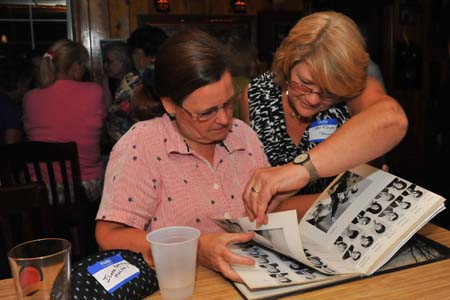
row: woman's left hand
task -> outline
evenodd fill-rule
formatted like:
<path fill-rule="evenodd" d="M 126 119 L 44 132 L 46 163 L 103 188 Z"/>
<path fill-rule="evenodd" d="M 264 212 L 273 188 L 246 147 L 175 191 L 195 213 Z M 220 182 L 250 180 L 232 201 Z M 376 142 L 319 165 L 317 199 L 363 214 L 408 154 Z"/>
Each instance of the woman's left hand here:
<path fill-rule="evenodd" d="M 236 254 L 230 250 L 227 246 L 233 243 L 241 243 L 249 241 L 255 237 L 253 232 L 248 233 L 212 233 L 202 234 L 199 239 L 198 252 L 198 260 L 200 264 L 211 269 L 222 273 L 226 277 L 233 281 L 242 283 L 242 281 L 238 274 L 232 269 L 231 264 L 253 266 L 255 263 L 252 258 L 247 257 Z"/>

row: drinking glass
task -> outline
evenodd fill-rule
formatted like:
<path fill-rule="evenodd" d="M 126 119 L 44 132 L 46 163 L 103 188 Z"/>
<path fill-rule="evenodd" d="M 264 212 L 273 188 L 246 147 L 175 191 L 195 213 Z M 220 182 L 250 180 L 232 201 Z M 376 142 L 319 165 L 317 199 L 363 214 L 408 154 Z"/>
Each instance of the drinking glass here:
<path fill-rule="evenodd" d="M 8 253 L 8 257 L 16 288 L 18 300 L 69 300 L 70 292 L 70 259 L 71 243 L 65 239 L 55 238 L 46 238 L 29 241 L 18 245 L 12 248 Z"/>

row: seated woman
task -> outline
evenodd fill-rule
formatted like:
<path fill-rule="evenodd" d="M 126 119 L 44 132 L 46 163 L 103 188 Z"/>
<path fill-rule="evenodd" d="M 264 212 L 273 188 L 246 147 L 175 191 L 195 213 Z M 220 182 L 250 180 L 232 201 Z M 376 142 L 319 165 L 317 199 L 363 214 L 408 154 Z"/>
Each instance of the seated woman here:
<path fill-rule="evenodd" d="M 255 168 L 269 165 L 256 134 L 243 122 L 232 117 L 236 98 L 229 69 L 229 62 L 221 43 L 202 31 L 191 30 L 178 33 L 161 46 L 156 58 L 155 73 L 155 92 L 151 86 L 145 87 L 160 104 L 152 108 L 160 114 L 153 119 L 136 123 L 116 144 L 112 150 L 106 172 L 104 193 L 97 216 L 96 238 L 101 249 L 127 249 L 142 253 L 148 264 L 153 265 L 150 246 L 146 239 L 147 232 L 166 226 L 183 225 L 198 228 L 201 232 L 198 251 L 198 259 L 201 264 L 219 272 L 232 280 L 240 281 L 239 277 L 231 268 L 230 264 L 254 265 L 253 259 L 235 254 L 227 248 L 227 244 L 248 241 L 254 237 L 253 233 L 227 233 L 211 219 L 243 216 L 245 212 L 241 196 L 246 183 Z"/>
<path fill-rule="evenodd" d="M 88 53 L 82 44 L 67 40 L 59 40 L 53 44 L 45 54 L 40 65 L 39 87 L 28 92 L 25 96 L 23 103 L 23 119 L 25 132 L 30 141 L 63 142 L 76 141 L 78 148 L 82 181 L 89 200 L 97 200 L 101 197 L 104 169 L 100 157 L 100 137 L 103 120 L 106 114 L 103 99 L 102 87 L 96 83 L 88 82 L 79 82 L 83 77 L 88 59 Z M 57 177 L 57 181 L 61 183 L 62 179 Z"/>

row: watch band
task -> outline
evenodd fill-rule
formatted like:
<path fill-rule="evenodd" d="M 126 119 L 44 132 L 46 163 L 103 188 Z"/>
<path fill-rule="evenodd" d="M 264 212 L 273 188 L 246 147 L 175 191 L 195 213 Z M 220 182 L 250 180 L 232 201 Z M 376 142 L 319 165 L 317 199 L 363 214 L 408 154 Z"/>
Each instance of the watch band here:
<path fill-rule="evenodd" d="M 320 177 L 315 167 L 310 158 L 308 158 L 302 165 L 304 166 L 309 173 L 310 177 L 309 182 L 309 184 L 313 183 L 319 179 Z"/>
<path fill-rule="evenodd" d="M 318 180 L 320 177 L 317 171 L 317 170 L 312 162 L 308 153 L 302 153 L 294 159 L 293 163 L 295 164 L 299 164 L 303 165 L 308 172 L 310 176 L 309 183 L 310 184 Z"/>

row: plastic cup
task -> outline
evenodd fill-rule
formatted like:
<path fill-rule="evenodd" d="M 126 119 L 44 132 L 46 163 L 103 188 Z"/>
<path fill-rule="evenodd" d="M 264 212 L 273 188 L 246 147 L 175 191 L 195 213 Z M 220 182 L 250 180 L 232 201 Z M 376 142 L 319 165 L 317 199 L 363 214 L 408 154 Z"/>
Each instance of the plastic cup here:
<path fill-rule="evenodd" d="M 8 253 L 8 257 L 16 288 L 18 300 L 70 300 L 70 256 L 71 246 L 70 242 L 64 239 L 54 238 L 41 239 L 34 240 L 20 244 L 12 248 Z"/>
<path fill-rule="evenodd" d="M 172 226 L 158 229 L 147 234 L 147 240 L 150 244 L 154 261 L 159 285 L 163 299 L 172 300 L 186 299 L 192 295 L 194 291 L 198 239 L 200 235 L 200 231 L 194 228 L 185 226 Z"/>

